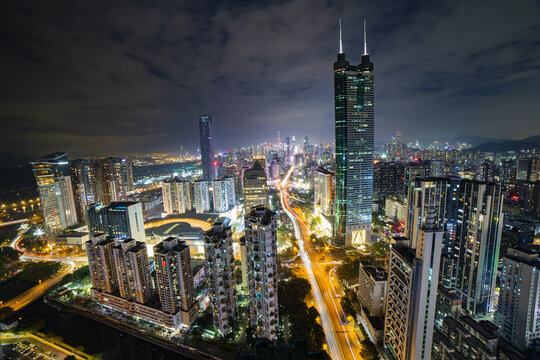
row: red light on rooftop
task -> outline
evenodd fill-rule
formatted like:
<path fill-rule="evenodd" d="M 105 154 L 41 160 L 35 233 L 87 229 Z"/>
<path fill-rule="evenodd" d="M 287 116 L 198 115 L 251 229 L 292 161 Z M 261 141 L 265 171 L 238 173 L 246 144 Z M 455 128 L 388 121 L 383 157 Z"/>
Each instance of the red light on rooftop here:
<path fill-rule="evenodd" d="M 512 195 L 511 198 L 513 200 L 517 200 L 515 201 L 519 200 L 519 196 L 515 195 Z"/>
<path fill-rule="evenodd" d="M 216 162 L 212 163 L 215 165 L 213 166 L 217 166 L 218 163 Z"/>

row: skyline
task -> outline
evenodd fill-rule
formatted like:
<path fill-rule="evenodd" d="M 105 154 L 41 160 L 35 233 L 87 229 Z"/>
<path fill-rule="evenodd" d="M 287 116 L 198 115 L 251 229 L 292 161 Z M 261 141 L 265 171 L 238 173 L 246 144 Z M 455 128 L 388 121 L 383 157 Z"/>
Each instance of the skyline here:
<path fill-rule="evenodd" d="M 521 138 L 540 132 L 534 118 L 535 100 L 540 94 L 540 29 L 539 4 L 529 0 L 509 8 L 501 1 L 486 5 L 401 3 L 367 4 L 349 2 L 337 5 L 320 1 L 291 0 L 281 2 L 231 3 L 201 2 L 175 8 L 137 4 L 95 6 L 55 3 L 28 5 L 8 1 L 2 3 L 0 38 L 3 84 L 0 118 L 4 124 L 1 153 L 17 153 L 30 156 L 61 150 L 77 156 L 173 151 L 181 147 L 197 149 L 197 118 L 199 114 L 212 114 L 215 125 L 216 148 L 227 148 L 269 140 L 279 132 L 283 135 L 309 136 L 314 143 L 333 139 L 332 80 L 331 65 L 338 48 L 338 18 L 342 18 L 344 51 L 352 63 L 359 63 L 363 50 L 363 19 L 367 22 L 368 50 L 377 61 L 377 124 L 375 136 L 377 142 L 388 140 L 393 131 L 400 130 L 406 138 L 470 135 L 498 138 Z"/>

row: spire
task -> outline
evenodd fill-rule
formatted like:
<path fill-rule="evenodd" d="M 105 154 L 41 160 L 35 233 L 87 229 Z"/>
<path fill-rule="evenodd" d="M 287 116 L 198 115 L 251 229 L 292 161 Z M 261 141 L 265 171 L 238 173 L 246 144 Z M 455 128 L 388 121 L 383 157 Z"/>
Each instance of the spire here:
<path fill-rule="evenodd" d="M 364 28 L 364 51 L 363 55 L 368 55 L 367 48 L 366 31 L 366 23 L 364 18 L 364 24 L 363 22 Z"/>
<path fill-rule="evenodd" d="M 339 53 L 342 54 L 343 52 L 342 36 L 341 23 L 341 18 L 339 18 Z"/>

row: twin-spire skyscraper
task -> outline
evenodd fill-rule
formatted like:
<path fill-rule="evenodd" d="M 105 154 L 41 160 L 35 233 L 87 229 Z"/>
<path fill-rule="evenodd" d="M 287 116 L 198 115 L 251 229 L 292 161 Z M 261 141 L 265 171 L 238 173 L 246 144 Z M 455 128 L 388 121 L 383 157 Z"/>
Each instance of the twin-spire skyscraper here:
<path fill-rule="evenodd" d="M 372 200 L 373 188 L 374 113 L 374 86 L 373 67 L 367 51 L 366 30 L 364 21 L 364 51 L 359 65 L 351 65 L 346 59 L 343 47 L 340 18 L 339 51 L 334 67 L 335 113 L 336 159 L 335 218 L 334 230 L 335 245 L 348 247 L 361 245 L 371 241 Z"/>

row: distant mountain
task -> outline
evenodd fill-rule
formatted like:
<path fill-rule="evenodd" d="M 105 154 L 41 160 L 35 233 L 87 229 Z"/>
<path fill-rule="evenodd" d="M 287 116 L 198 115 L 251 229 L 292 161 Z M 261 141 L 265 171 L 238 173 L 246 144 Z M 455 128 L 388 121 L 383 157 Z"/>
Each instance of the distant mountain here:
<path fill-rule="evenodd" d="M 520 140 L 511 140 L 500 142 L 487 142 L 469 149 L 468 151 L 495 152 L 502 152 L 513 151 L 518 152 L 522 150 L 540 149 L 540 135 L 528 137 Z"/>

